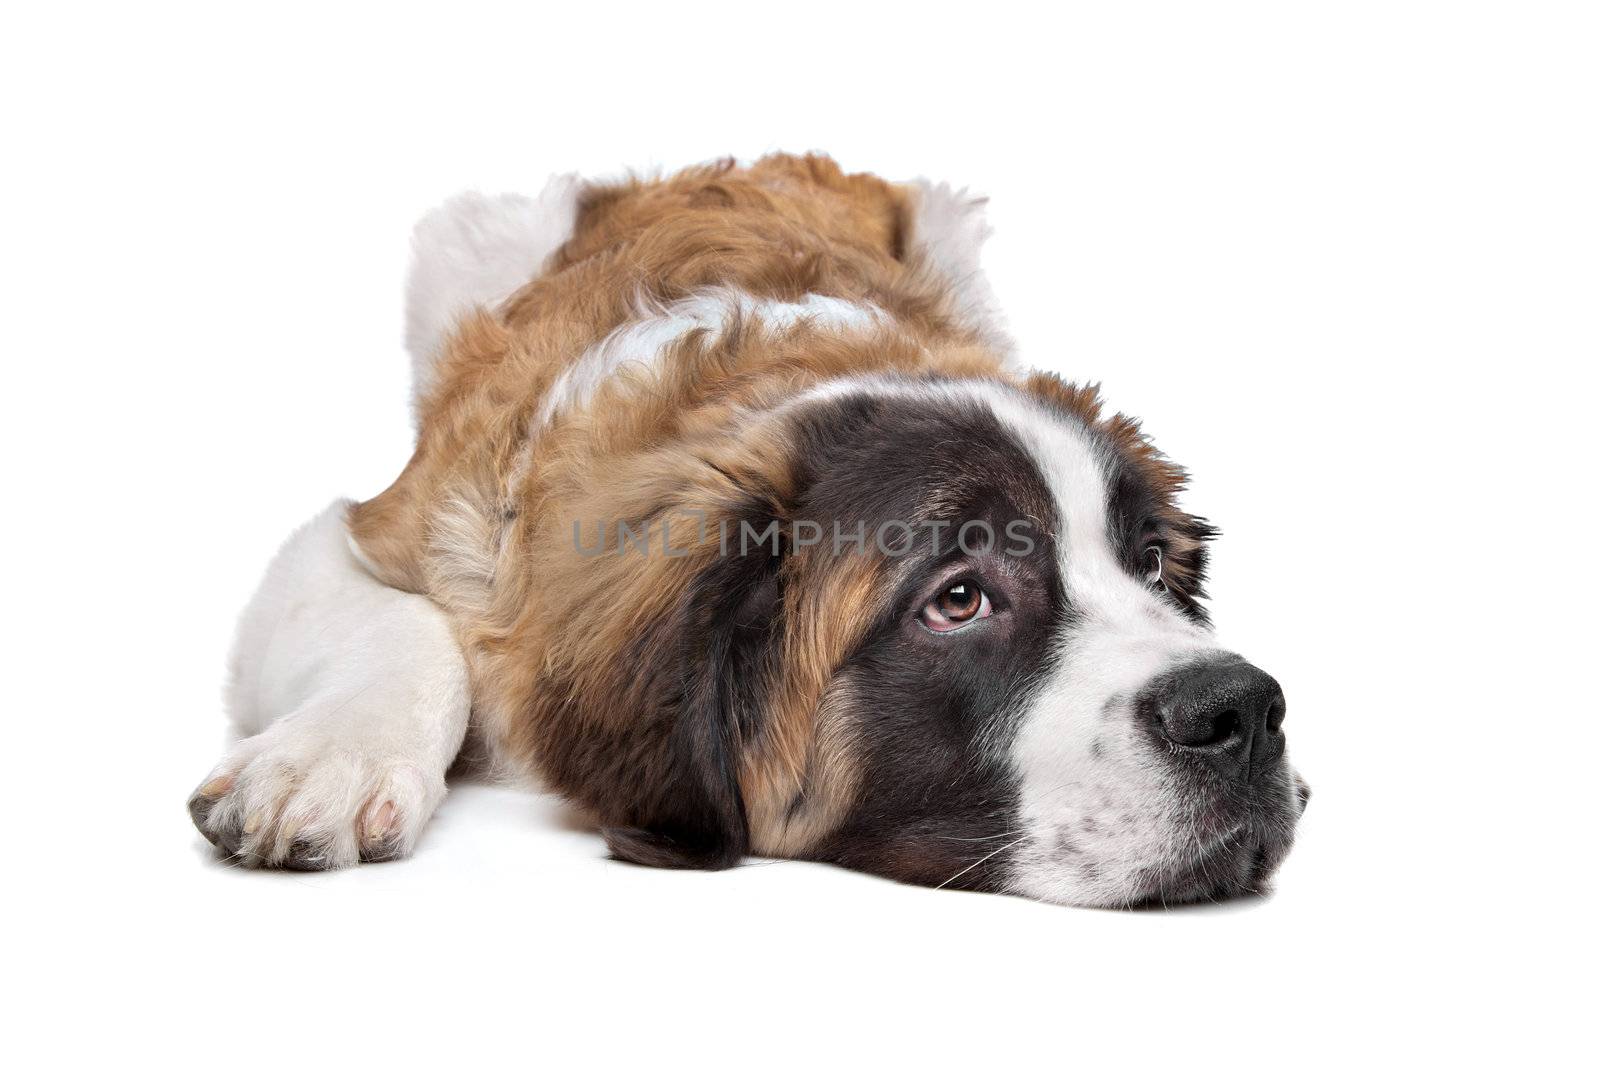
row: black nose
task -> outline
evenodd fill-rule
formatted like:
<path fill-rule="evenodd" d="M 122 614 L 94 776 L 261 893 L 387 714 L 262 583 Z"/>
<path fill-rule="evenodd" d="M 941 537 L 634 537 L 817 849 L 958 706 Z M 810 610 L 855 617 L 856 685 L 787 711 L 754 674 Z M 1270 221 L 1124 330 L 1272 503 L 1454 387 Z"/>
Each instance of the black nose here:
<path fill-rule="evenodd" d="M 1287 709 L 1281 688 L 1271 676 L 1244 661 L 1234 661 L 1187 666 L 1165 679 L 1155 710 L 1159 730 L 1170 742 L 1201 758 L 1221 773 L 1249 778 L 1271 767 L 1284 755 L 1285 743 L 1281 727 Z"/>

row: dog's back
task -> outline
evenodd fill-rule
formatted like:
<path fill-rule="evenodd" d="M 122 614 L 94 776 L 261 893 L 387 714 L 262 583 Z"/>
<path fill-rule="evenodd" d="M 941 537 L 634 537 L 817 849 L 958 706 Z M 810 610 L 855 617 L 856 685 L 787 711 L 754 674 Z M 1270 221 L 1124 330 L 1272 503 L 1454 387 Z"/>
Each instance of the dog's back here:
<path fill-rule="evenodd" d="M 465 302 L 443 335 L 418 357 L 418 451 L 400 478 L 385 494 L 352 509 L 351 530 L 366 565 L 387 584 L 430 596 L 456 618 L 475 677 L 475 696 L 491 747 L 567 786 L 554 759 L 574 690 L 601 692 L 619 684 L 618 657 L 639 626 L 640 597 L 659 604 L 680 593 L 695 569 L 671 556 L 595 558 L 571 552 L 575 529 L 603 517 L 638 518 L 728 497 L 727 479 L 746 486 L 776 479 L 787 446 L 750 447 L 761 432 L 759 416 L 833 380 L 873 374 L 991 379 L 1001 375 L 1005 351 L 975 259 L 985 231 L 978 202 L 933 185 L 897 185 L 869 175 L 848 175 L 826 157 L 772 156 L 744 169 L 726 161 L 655 179 L 585 187 L 561 181 L 537 200 L 458 201 L 465 223 L 423 222 L 418 264 L 466 255 L 437 241 L 524 234 L 547 240 L 552 228 L 522 212 L 571 218 L 572 234 L 552 249 L 478 249 L 474 262 L 543 264 L 507 297 L 508 277 L 485 279 L 482 299 Z M 622 716 L 644 701 L 621 693 L 611 702 Z M 543 598 L 528 596 L 534 580 L 553 592 Z M 413 286 L 413 305 L 430 303 Z"/>

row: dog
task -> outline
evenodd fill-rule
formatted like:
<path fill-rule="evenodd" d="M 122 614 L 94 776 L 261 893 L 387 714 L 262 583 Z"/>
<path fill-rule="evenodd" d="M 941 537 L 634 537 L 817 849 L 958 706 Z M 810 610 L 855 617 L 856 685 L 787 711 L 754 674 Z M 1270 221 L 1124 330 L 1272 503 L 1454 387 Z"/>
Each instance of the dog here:
<path fill-rule="evenodd" d="M 943 185 L 845 173 L 827 157 L 780 155 L 607 183 L 557 177 L 538 197 L 461 195 L 418 223 L 406 314 L 418 439 L 410 463 L 379 497 L 335 503 L 288 540 L 242 618 L 225 702 L 240 739 L 189 799 L 193 822 L 223 855 L 248 866 L 325 869 L 408 856 L 446 790 L 446 773 L 464 752 L 557 792 L 594 818 L 615 858 L 662 867 L 721 869 L 753 856 L 824 861 L 908 882 L 1107 907 L 1219 898 L 1262 890 L 1288 850 L 1309 793 L 1287 763 L 1279 683 L 1215 641 L 1201 600 L 1211 525 L 1178 506 L 1185 477 L 1126 416 L 1104 414 L 1097 393 L 1018 363 L 978 261 L 987 229 L 981 200 Z"/>

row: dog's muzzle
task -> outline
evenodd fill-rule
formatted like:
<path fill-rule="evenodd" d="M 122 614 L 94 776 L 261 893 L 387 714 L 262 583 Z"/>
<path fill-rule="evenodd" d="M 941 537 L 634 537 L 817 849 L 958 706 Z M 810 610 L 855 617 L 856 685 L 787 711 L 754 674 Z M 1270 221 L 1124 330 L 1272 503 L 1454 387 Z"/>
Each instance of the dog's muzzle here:
<path fill-rule="evenodd" d="M 1176 779 L 1200 841 L 1215 841 L 1215 847 L 1203 850 L 1191 870 L 1172 872 L 1150 887 L 1150 896 L 1163 900 L 1212 898 L 1259 890 L 1289 850 L 1298 818 L 1310 793 L 1286 762 L 1285 697 L 1276 679 L 1241 658 L 1230 654 L 1184 665 L 1158 679 L 1139 700 L 1153 742 Z"/>

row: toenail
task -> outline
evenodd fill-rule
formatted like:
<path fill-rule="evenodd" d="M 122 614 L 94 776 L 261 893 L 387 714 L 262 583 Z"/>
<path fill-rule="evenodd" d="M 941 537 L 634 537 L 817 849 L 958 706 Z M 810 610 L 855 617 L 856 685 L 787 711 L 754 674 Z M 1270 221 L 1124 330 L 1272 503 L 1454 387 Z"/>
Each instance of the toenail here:
<path fill-rule="evenodd" d="M 391 801 L 385 801 L 366 822 L 365 837 L 371 842 L 387 836 L 394 826 L 396 814 L 395 804 Z"/>

